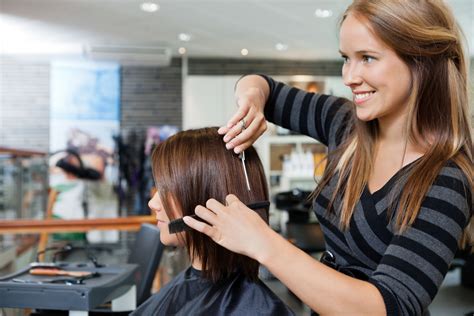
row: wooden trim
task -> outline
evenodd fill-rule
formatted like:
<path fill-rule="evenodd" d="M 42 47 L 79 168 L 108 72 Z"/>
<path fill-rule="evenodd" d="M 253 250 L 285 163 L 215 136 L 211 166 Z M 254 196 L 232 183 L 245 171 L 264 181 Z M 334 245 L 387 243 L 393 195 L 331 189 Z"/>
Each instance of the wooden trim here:
<path fill-rule="evenodd" d="M 5 147 L 1 147 L 0 145 L 0 154 L 9 154 L 13 156 L 45 156 L 48 154 L 45 152 L 38 151 L 32 150 L 24 149 Z"/>
<path fill-rule="evenodd" d="M 0 234 L 24 234 L 50 232 L 84 232 L 92 230 L 118 230 L 135 231 L 139 230 L 142 223 L 147 223 L 156 224 L 156 220 L 155 216 L 129 216 L 131 217 L 111 218 L 85 219 L 71 220 L 50 219 L 40 220 L 27 220 L 23 219 L 17 220 L 6 220 L 0 222 Z"/>
<path fill-rule="evenodd" d="M 49 190 L 48 197 L 47 208 L 46 212 L 45 219 L 52 219 L 53 217 L 53 208 L 55 203 L 57 199 L 58 193 L 59 192 L 54 189 L 50 188 Z M 42 232 L 40 235 L 38 249 L 40 250 L 44 250 L 47 246 L 49 236 L 49 232 Z M 39 258 L 40 261 L 43 261 L 45 255 L 46 254 L 42 253 Z"/>

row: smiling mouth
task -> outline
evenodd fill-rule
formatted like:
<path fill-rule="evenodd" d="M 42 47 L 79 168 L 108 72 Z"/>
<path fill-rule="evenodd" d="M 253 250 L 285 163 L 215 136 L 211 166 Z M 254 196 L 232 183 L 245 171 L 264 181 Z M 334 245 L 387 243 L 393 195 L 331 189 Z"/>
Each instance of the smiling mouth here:
<path fill-rule="evenodd" d="M 354 93 L 354 101 L 359 104 L 367 100 L 372 97 L 373 94 L 375 94 L 375 91 L 371 91 L 373 92 L 358 93 Z"/>

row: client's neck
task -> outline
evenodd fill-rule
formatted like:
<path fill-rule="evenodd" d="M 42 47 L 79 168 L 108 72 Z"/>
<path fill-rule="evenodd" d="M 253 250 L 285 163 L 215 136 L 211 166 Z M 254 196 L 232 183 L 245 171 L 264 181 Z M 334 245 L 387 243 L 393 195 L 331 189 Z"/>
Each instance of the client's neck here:
<path fill-rule="evenodd" d="M 202 263 L 200 259 L 198 258 L 194 258 L 191 263 L 192 267 L 197 270 L 202 270 Z"/>

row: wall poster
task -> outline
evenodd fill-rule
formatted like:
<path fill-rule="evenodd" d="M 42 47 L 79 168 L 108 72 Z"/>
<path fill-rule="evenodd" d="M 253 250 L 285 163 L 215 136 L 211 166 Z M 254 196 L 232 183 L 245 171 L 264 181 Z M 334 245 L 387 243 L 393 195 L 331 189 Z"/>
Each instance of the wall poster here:
<path fill-rule="evenodd" d="M 114 63 L 79 61 L 56 61 L 51 64 L 50 93 L 50 151 L 52 155 L 50 161 L 50 186 L 60 192 L 53 210 L 53 217 L 68 219 L 112 217 L 117 217 L 117 199 L 113 187 L 117 177 L 117 162 L 115 158 L 114 136 L 118 135 L 120 126 L 120 66 Z M 87 234 L 88 242 L 117 241 L 119 232 L 92 231 Z M 85 234 L 68 234 L 67 239 L 83 239 Z"/>

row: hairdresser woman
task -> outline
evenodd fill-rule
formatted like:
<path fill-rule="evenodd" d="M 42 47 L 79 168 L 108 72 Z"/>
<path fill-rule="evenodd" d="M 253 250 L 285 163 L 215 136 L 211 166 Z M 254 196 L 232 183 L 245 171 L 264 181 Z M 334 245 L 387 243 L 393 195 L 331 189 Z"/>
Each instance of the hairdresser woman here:
<path fill-rule="evenodd" d="M 238 153 L 250 146 L 266 129 L 266 120 L 312 137 L 328 146 L 328 163 L 323 179 L 314 193 L 314 210 L 324 231 L 327 251 L 325 264 L 316 261 L 267 227 L 257 214 L 247 208 L 233 195 L 227 196 L 227 206 L 212 199 L 195 209 L 195 213 L 210 225 L 185 217 L 186 224 L 208 235 L 220 245 L 255 259 L 265 266 L 304 302 L 319 314 L 346 315 L 425 315 L 441 284 L 456 251 L 467 234 L 467 226 L 473 213 L 473 146 L 469 122 L 466 57 L 461 46 L 460 31 L 449 8 L 440 0 L 355 0 L 345 12 L 340 27 L 340 53 L 344 61 L 342 74 L 345 85 L 352 90 L 353 100 L 309 93 L 279 83 L 266 76 L 252 75 L 243 77 L 236 85 L 238 111 L 220 131 L 228 149 Z"/>

